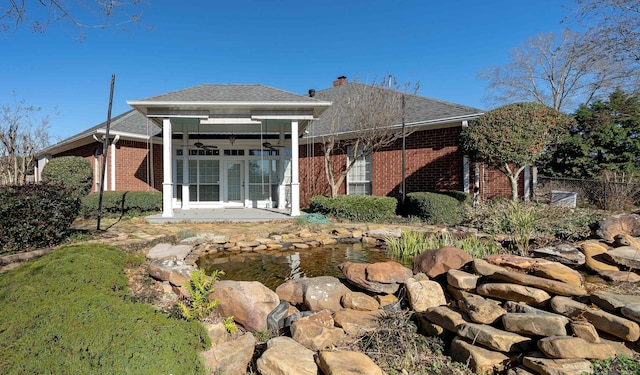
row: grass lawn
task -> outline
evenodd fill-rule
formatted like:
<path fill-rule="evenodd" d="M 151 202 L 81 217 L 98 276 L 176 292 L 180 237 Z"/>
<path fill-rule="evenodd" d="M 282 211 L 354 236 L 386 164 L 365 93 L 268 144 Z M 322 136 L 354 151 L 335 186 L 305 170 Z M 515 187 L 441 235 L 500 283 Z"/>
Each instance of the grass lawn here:
<path fill-rule="evenodd" d="M 210 345 L 206 331 L 200 323 L 169 318 L 148 305 L 132 302 L 124 271 L 125 265 L 136 260 L 116 247 L 94 244 L 63 247 L 37 260 L 25 263 L 14 270 L 0 275 L 0 373 L 7 374 L 202 374 L 207 372 L 199 353 Z"/>

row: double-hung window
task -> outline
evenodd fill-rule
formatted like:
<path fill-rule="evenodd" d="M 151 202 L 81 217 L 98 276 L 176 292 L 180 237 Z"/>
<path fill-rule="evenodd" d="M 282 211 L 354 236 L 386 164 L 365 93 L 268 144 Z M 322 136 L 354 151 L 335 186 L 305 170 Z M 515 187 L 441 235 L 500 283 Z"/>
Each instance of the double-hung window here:
<path fill-rule="evenodd" d="M 372 186 L 371 179 L 372 173 L 371 154 L 359 157 L 347 175 L 347 194 L 352 195 L 372 195 Z M 354 149 L 350 145 L 348 148 L 348 158 L 347 162 L 349 165 L 354 158 Z M 361 150 L 357 151 L 361 156 Z"/>

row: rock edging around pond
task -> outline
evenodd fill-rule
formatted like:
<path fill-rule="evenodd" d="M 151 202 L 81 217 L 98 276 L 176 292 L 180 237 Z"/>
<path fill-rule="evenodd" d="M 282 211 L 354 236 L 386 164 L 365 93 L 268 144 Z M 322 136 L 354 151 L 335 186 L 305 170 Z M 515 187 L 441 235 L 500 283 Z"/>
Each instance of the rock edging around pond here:
<path fill-rule="evenodd" d="M 583 278 L 573 270 L 585 261 L 573 254 L 563 263 L 554 261 L 559 255 L 550 255 L 548 259 L 500 255 L 472 260 L 461 257 L 459 248 L 445 248 L 426 252 L 424 256 L 439 259 L 430 267 L 426 261 L 420 270 L 410 270 L 395 262 L 369 264 L 343 263 L 340 267 L 346 279 L 327 276 L 289 280 L 273 291 L 258 282 L 224 280 L 217 282 L 212 297 L 221 300 L 216 313 L 223 317 L 231 315 L 247 333 L 240 336 L 228 335 L 221 324 L 207 324 L 214 346 L 203 354 L 213 373 L 243 374 L 256 349 L 255 332 L 288 327 L 291 337 L 277 337 L 268 341 L 267 348 L 257 360 L 257 371 L 262 374 L 301 374 L 332 373 L 346 363 L 369 374 L 384 373 L 371 359 L 361 353 L 336 349 L 342 342 L 377 327 L 379 316 L 405 306 L 413 313 L 423 334 L 440 336 L 451 343 L 451 355 L 454 360 L 468 364 L 473 371 L 483 373 L 506 371 L 510 374 L 545 373 L 583 374 L 592 372 L 590 360 L 608 358 L 618 354 L 635 355 L 628 345 L 640 338 L 640 297 L 600 293 L 590 294 L 583 286 Z M 188 280 L 191 250 L 183 249 L 186 261 L 175 258 L 154 259 L 149 266 L 151 275 L 170 284 L 176 293 L 184 293 L 182 286 Z M 176 267 L 172 272 L 154 268 L 154 264 L 171 263 Z M 578 252 L 590 260 L 589 246 L 578 246 Z"/>

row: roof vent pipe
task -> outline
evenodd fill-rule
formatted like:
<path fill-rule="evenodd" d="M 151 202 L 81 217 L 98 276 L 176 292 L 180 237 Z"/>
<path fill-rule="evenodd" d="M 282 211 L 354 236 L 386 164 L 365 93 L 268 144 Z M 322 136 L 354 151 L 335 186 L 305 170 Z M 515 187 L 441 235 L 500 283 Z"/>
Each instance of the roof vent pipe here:
<path fill-rule="evenodd" d="M 333 85 L 334 87 L 339 86 L 346 85 L 348 84 L 347 77 L 345 76 L 340 76 L 335 80 L 333 81 Z"/>
<path fill-rule="evenodd" d="M 309 89 L 308 92 L 309 97 L 313 97 L 311 98 L 315 97 L 316 91 L 315 89 Z"/>

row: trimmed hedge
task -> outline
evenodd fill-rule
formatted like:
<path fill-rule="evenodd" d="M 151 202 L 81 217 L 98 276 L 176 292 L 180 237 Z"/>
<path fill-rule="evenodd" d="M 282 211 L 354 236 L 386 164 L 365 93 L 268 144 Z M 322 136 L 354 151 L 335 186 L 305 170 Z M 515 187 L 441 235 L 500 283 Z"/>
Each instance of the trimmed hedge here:
<path fill-rule="evenodd" d="M 330 198 L 323 196 L 315 196 L 310 199 L 310 210 L 315 213 L 318 213 L 330 216 L 340 220 L 348 220 L 362 222 L 380 222 L 389 220 L 396 215 L 397 202 L 396 198 L 375 196 L 346 195 L 342 195 L 335 198 Z"/>
<path fill-rule="evenodd" d="M 408 215 L 418 217 L 429 224 L 459 225 L 464 219 L 464 204 L 467 194 L 463 193 L 455 194 L 456 197 L 465 199 L 462 201 L 449 195 L 450 193 L 444 194 L 429 192 L 416 192 L 407 194 L 406 209 Z"/>
<path fill-rule="evenodd" d="M 13 253 L 55 245 L 62 240 L 64 232 L 69 229 L 78 212 L 79 206 L 79 201 L 73 197 L 70 191 L 60 186 L 42 183 L 14 186 L 5 186 L 0 188 L 0 254 Z"/>
<path fill-rule="evenodd" d="M 89 161 L 79 156 L 65 156 L 51 159 L 45 166 L 42 171 L 42 178 L 45 182 L 56 185 L 61 185 L 70 189 L 74 198 L 79 199 L 87 195 L 91 191 L 93 180 L 93 171 Z"/>
<path fill-rule="evenodd" d="M 133 191 L 129 192 L 103 191 L 102 212 L 102 217 L 118 217 L 126 215 L 139 215 L 144 213 L 157 212 L 162 211 L 162 193 L 157 191 Z M 99 193 L 92 193 L 81 199 L 81 215 L 86 218 L 96 218 L 98 209 L 99 197 Z"/>

